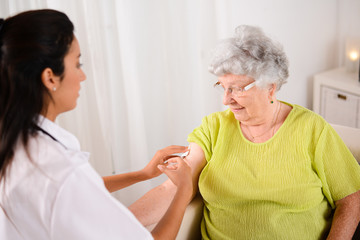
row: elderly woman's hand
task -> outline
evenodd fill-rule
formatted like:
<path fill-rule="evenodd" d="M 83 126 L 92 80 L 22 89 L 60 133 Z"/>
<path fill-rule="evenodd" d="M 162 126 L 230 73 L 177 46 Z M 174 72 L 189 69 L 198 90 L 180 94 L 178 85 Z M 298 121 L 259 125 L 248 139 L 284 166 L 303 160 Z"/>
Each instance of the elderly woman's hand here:
<path fill-rule="evenodd" d="M 187 151 L 188 151 L 188 147 L 175 145 L 172 145 L 157 151 L 151 161 L 146 165 L 144 169 L 141 170 L 145 176 L 150 179 L 159 176 L 162 172 L 159 170 L 158 165 L 162 165 L 170 156 L 171 155 L 177 153 L 183 153 Z"/>

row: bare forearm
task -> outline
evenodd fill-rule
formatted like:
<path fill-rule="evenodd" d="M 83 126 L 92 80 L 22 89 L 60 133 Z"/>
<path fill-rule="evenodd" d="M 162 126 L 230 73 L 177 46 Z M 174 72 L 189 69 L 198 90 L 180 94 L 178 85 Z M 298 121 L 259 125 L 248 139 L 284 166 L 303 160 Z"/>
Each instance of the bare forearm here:
<path fill-rule="evenodd" d="M 136 183 L 150 179 L 141 171 L 134 171 L 136 172 L 132 172 L 103 177 L 104 183 L 109 192 L 113 192 L 129 186 Z"/>
<path fill-rule="evenodd" d="M 191 199 L 192 192 L 185 189 L 181 190 L 177 190 L 177 191 L 168 209 L 163 217 L 152 232 L 153 237 L 157 240 L 160 239 L 175 239 L 181 224 L 186 208 L 189 203 Z"/>
<path fill-rule="evenodd" d="M 359 223 L 360 217 L 360 199 L 359 201 L 360 191 L 352 196 L 347 197 L 347 202 L 341 204 L 337 204 L 332 223 L 331 229 L 329 234 L 327 240 L 333 240 L 337 239 L 346 240 L 351 240 L 356 229 Z"/>
<path fill-rule="evenodd" d="M 141 223 L 145 226 L 149 226 L 160 221 L 161 217 L 164 215 L 170 204 L 175 194 L 177 189 L 175 185 L 169 180 L 164 182 L 164 183 L 148 192 L 141 198 L 134 203 L 129 208 Z M 201 172 L 206 163 L 202 149 L 195 143 L 191 143 L 191 150 L 189 155 L 185 159 L 191 167 L 193 187 L 192 185 L 193 193 L 192 197 L 194 197 L 198 191 L 198 179 Z"/>
<path fill-rule="evenodd" d="M 129 206 L 129 209 L 145 227 L 159 222 L 164 215 L 170 204 L 173 199 L 177 189 L 175 185 L 169 180 L 167 180 L 162 184 L 146 193 L 145 195 Z"/>

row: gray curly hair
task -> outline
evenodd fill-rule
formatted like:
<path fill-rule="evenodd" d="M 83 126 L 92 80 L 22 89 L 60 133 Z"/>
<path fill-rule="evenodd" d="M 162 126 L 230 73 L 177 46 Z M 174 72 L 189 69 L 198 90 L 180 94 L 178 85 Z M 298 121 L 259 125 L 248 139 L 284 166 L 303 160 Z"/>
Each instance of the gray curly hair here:
<path fill-rule="evenodd" d="M 263 31 L 258 27 L 244 25 L 240 25 L 235 30 L 235 36 L 221 41 L 214 49 L 212 53 L 212 58 L 209 67 L 210 72 L 218 76 L 222 76 L 226 74 L 242 75 L 246 75 L 255 79 L 256 83 L 256 86 L 263 88 L 275 83 L 277 86 L 277 90 L 279 90 L 289 76 L 288 69 L 288 60 L 283 50 L 282 46 L 265 35 Z"/>

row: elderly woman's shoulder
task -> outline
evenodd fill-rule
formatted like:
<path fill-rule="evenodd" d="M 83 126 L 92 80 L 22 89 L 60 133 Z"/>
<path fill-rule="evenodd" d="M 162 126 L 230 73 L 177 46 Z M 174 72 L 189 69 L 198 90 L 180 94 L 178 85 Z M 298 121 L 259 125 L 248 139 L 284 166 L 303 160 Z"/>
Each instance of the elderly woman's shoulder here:
<path fill-rule="evenodd" d="M 203 125 L 207 125 L 213 128 L 219 127 L 221 125 L 233 125 L 238 123 L 230 109 L 227 109 L 227 110 L 215 112 L 210 114 L 206 116 L 202 119 L 202 123 Z"/>
<path fill-rule="evenodd" d="M 292 119 L 303 122 L 303 124 L 306 124 L 315 125 L 318 127 L 324 127 L 329 124 L 322 116 L 305 107 L 296 104 L 292 104 L 291 118 Z"/>
<path fill-rule="evenodd" d="M 205 118 L 210 120 L 211 118 L 212 120 L 219 119 L 217 120 L 224 119 L 233 119 L 234 117 L 234 116 L 230 109 L 227 109 L 223 111 L 214 112 L 206 116 Z"/>
<path fill-rule="evenodd" d="M 303 106 L 295 104 L 291 104 L 290 106 L 292 106 L 293 110 L 297 111 L 299 115 L 300 114 L 303 114 L 309 116 L 323 119 L 322 116 Z"/>

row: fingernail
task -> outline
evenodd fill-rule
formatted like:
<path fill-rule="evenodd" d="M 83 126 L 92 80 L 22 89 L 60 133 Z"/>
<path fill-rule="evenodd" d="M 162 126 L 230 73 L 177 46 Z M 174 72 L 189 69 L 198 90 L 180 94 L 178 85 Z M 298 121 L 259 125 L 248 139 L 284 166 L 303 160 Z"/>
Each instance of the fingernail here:
<path fill-rule="evenodd" d="M 177 162 L 172 162 L 167 165 L 170 166 L 178 164 Z"/>

